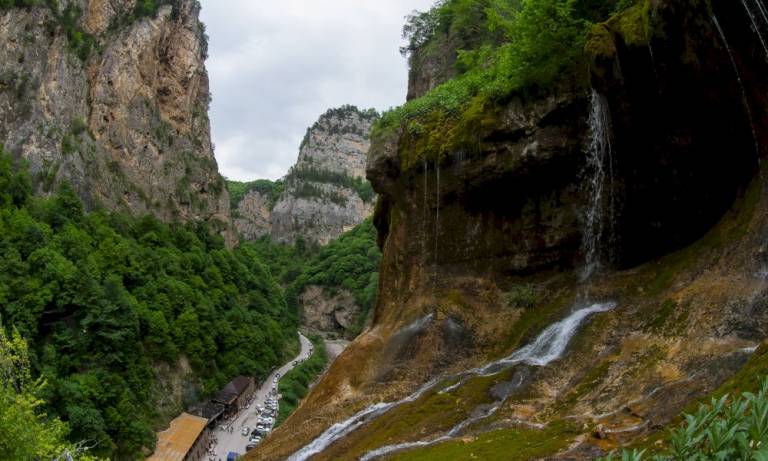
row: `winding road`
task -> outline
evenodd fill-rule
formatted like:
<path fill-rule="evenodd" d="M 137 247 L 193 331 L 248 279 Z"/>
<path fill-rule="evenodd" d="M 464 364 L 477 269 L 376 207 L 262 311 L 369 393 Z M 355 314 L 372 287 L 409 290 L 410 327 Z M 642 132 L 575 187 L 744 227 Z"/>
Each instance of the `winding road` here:
<path fill-rule="evenodd" d="M 249 443 L 250 434 L 246 436 L 241 433 L 243 427 L 248 427 L 250 432 L 256 425 L 259 417 L 257 406 L 263 407 L 272 388 L 273 381 L 277 374 L 283 376 L 294 367 L 293 363 L 297 360 L 309 358 L 310 353 L 311 341 L 299 332 L 301 348 L 299 355 L 268 376 L 256 391 L 249 408 L 243 408 L 232 422 L 218 428 L 211 435 L 219 440 L 215 450 L 216 454 L 216 460 L 226 460 L 228 452 L 234 452 L 242 455 L 246 452 L 245 448 Z M 221 428 L 228 428 L 230 423 L 235 429 L 231 432 Z"/>

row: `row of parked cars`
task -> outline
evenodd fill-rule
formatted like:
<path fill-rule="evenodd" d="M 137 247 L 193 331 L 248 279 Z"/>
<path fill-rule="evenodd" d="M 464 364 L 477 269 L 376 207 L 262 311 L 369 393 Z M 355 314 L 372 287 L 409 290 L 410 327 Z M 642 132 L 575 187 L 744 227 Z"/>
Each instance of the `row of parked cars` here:
<path fill-rule="evenodd" d="M 243 428 L 243 435 L 250 435 L 249 441 L 249 445 L 246 446 L 246 450 L 250 450 L 256 447 L 271 430 L 275 423 L 275 419 L 277 414 L 277 400 L 275 395 L 271 395 L 267 400 L 263 409 L 260 409 L 260 415 L 256 427 L 249 432 L 250 428 L 247 427 Z"/>

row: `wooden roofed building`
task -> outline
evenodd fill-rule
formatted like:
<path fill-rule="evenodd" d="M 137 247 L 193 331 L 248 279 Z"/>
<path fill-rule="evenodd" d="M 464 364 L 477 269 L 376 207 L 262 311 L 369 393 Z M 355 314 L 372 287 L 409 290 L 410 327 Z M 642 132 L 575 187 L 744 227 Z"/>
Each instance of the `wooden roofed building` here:
<path fill-rule="evenodd" d="M 154 453 L 146 461 L 198 461 L 206 459 L 206 452 L 210 434 L 207 419 L 187 413 L 183 413 L 170 423 L 169 428 L 159 433 L 156 447 Z"/>
<path fill-rule="evenodd" d="M 225 415 L 228 416 L 236 412 L 244 406 L 254 393 L 256 389 L 255 379 L 253 377 L 239 376 L 228 383 L 211 401 L 224 405 L 225 409 Z"/>

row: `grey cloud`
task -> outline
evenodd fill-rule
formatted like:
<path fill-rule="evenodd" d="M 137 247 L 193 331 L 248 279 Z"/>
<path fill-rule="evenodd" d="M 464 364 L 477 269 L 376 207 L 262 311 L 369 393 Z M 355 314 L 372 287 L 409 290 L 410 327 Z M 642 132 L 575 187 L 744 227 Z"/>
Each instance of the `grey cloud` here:
<path fill-rule="evenodd" d="M 202 15 L 210 40 L 208 66 L 213 96 L 211 115 L 213 135 L 220 172 L 231 179 L 277 178 L 285 174 L 296 159 L 300 142 L 306 129 L 328 108 L 348 104 L 383 110 L 403 103 L 407 84 L 407 65 L 397 50 L 401 44 L 400 33 L 405 15 L 415 9 L 425 10 L 434 0 L 202 0 Z"/>

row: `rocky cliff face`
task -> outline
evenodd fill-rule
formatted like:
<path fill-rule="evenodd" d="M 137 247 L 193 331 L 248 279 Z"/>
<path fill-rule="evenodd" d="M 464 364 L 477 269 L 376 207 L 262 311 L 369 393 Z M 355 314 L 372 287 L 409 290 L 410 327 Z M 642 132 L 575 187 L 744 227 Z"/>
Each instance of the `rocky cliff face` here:
<path fill-rule="evenodd" d="M 631 9 L 594 30 L 587 43 L 591 84 L 572 76 L 546 97 L 521 97 L 485 110 L 476 146 L 444 156 L 424 156 L 418 139 L 404 130 L 373 140 L 367 174 L 380 198 L 375 217 L 383 252 L 379 298 L 372 327 L 354 341 L 294 415 L 257 452 L 253 459 L 280 459 L 312 441 L 327 440 L 313 460 L 373 459 L 372 450 L 396 446 L 397 459 L 440 457 L 497 459 L 500 452 L 512 459 L 590 459 L 611 448 L 659 430 L 693 400 L 740 376 L 735 373 L 746 363 L 765 363 L 765 349 L 753 349 L 768 337 L 768 285 L 765 278 L 768 193 L 759 159 L 768 152 L 767 86 L 768 56 L 761 48 L 740 1 L 655 0 Z M 537 339 L 546 327 L 595 302 L 615 308 L 596 311 L 569 340 L 564 359 L 549 367 L 544 360 L 520 362 L 514 358 L 545 351 Z M 340 437 L 317 437 L 331 425 L 366 409 Z M 404 398 L 391 406 L 367 407 Z M 476 368 L 510 356 L 488 368 Z"/>
<path fill-rule="evenodd" d="M 198 16 L 200 6 L 196 0 L 160 1 L 156 10 L 138 6 L 135 1 L 72 0 L 26 8 L 11 8 L 0 11 L 0 138 L 6 149 L 29 163 L 39 193 L 51 191 L 60 181 L 70 181 L 89 208 L 103 207 L 138 214 L 150 213 L 162 218 L 213 222 L 223 230 L 230 219 L 227 192 L 213 156 L 207 114 L 210 95 L 204 62 L 207 51 L 206 37 Z"/>
<path fill-rule="evenodd" d="M 269 197 L 265 194 L 257 190 L 253 190 L 246 193 L 236 206 L 236 216 L 234 219 L 234 224 L 237 231 L 245 240 L 255 240 L 263 236 L 271 234 L 271 216 L 272 212 Z"/>
<path fill-rule="evenodd" d="M 284 189 L 271 210 L 263 205 L 264 197 L 260 194 L 248 194 L 238 206 L 238 220 L 236 225 L 246 238 L 267 234 L 265 222 L 269 222 L 268 232 L 275 241 L 293 244 L 299 236 L 311 242 L 325 244 L 360 223 L 373 212 L 374 197 L 369 185 L 364 181 L 366 157 L 370 144 L 369 135 L 372 124 L 378 116 L 373 110 L 361 111 L 351 105 L 327 111 L 308 131 L 300 148 L 298 160 L 284 179 Z"/>

